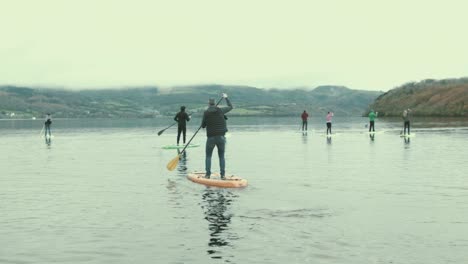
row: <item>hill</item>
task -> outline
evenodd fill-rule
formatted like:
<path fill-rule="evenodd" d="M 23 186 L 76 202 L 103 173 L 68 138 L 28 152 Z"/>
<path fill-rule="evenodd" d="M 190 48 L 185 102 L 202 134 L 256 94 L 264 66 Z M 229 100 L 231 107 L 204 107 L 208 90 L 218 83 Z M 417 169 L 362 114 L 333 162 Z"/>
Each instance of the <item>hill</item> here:
<path fill-rule="evenodd" d="M 291 90 L 265 89 L 243 86 L 207 85 L 181 86 L 168 89 L 161 89 L 157 87 L 139 87 L 122 89 L 81 90 L 79 91 L 8 86 L 0 86 L 0 118 L 11 118 L 13 112 L 15 118 L 43 117 L 44 113 L 51 112 L 54 117 L 74 118 L 85 117 L 118 117 L 122 118 L 135 117 L 152 117 L 160 115 L 174 115 L 181 105 L 185 105 L 191 114 L 200 114 L 206 109 L 208 98 L 218 98 L 222 92 L 226 92 L 236 108 L 229 115 L 257 115 L 278 116 L 299 115 L 304 109 L 313 114 L 323 115 L 326 111 L 333 111 L 342 115 L 360 115 L 381 92 L 353 90 L 345 87 L 335 86 L 321 86 L 314 89 L 297 89 Z"/>
<path fill-rule="evenodd" d="M 400 116 L 404 109 L 410 108 L 415 116 L 454 116 L 464 117 L 468 116 L 468 78 L 462 78 L 460 79 L 451 79 L 437 80 L 429 79 L 418 82 L 412 82 L 393 89 L 379 96 L 370 107 L 379 112 L 379 116 Z"/>

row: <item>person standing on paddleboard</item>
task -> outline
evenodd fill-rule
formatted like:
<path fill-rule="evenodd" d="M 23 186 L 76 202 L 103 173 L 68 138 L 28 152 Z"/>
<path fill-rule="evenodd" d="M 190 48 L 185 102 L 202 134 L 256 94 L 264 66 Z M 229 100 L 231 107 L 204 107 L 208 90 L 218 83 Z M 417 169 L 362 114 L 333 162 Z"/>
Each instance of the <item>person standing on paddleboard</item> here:
<path fill-rule="evenodd" d="M 45 136 L 46 138 L 48 133 L 50 138 L 51 135 L 51 132 L 50 127 L 52 123 L 52 118 L 50 113 L 47 113 L 45 119 L 44 127 L 45 129 Z"/>
<path fill-rule="evenodd" d="M 406 136 L 406 129 L 408 132 L 407 134 L 410 135 L 410 129 L 411 113 L 411 109 L 407 108 L 409 109 L 404 110 L 403 113 L 402 117 L 404 121 L 404 133 Z"/>
<path fill-rule="evenodd" d="M 368 116 L 369 118 L 370 125 L 369 126 L 369 131 L 370 133 L 372 129 L 372 132 L 375 132 L 375 119 L 377 116 L 378 112 L 374 112 L 374 110 L 371 110 Z"/>
<path fill-rule="evenodd" d="M 302 120 L 302 131 L 305 131 L 303 130 L 307 131 L 307 127 L 308 119 L 309 116 L 307 112 L 305 111 L 307 110 L 304 110 L 301 116 Z"/>
<path fill-rule="evenodd" d="M 331 128 L 332 126 L 332 117 L 334 116 L 333 112 L 328 112 L 327 116 L 326 117 L 327 132 L 326 132 L 328 136 L 328 133 L 332 134 Z"/>
<path fill-rule="evenodd" d="M 178 124 L 177 143 L 178 146 L 179 144 L 181 132 L 183 135 L 183 142 L 185 145 L 186 139 L 186 122 L 190 121 L 190 117 L 185 111 L 186 107 L 185 106 L 181 106 L 180 108 L 180 112 L 177 113 L 174 119 Z"/>
<path fill-rule="evenodd" d="M 217 147 L 219 159 L 220 171 L 221 179 L 225 180 L 225 156 L 224 158 L 226 140 L 225 139 L 225 133 L 228 132 L 226 123 L 225 114 L 232 110 L 233 107 L 226 93 L 221 94 L 226 101 L 228 107 L 217 107 L 215 104 L 215 100 L 211 98 L 209 100 L 209 105 L 208 109 L 204 113 L 201 127 L 206 128 L 207 135 L 206 148 L 205 168 L 206 170 L 205 178 L 210 178 L 211 174 L 211 160 L 213 151 L 215 146 Z"/>

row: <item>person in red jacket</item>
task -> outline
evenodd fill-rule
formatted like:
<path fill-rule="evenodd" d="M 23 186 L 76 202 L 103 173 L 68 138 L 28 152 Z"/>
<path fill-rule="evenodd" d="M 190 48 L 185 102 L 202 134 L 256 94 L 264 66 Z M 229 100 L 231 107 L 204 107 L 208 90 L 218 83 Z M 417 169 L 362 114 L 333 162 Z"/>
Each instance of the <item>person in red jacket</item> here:
<path fill-rule="evenodd" d="M 308 116 L 309 116 L 307 112 L 305 111 L 307 110 L 304 110 L 301 116 L 302 120 L 302 131 L 305 131 L 303 130 L 307 131 L 307 126 Z"/>

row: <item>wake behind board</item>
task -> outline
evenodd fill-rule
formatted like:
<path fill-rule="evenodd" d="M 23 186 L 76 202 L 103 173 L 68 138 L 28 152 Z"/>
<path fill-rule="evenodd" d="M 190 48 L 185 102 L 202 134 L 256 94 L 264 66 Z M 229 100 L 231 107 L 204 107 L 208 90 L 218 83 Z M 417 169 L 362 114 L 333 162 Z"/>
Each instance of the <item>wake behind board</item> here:
<path fill-rule="evenodd" d="M 187 145 L 183 144 L 177 145 L 178 144 L 174 144 L 172 145 L 168 145 L 161 147 L 164 149 L 181 149 L 185 147 Z M 188 148 L 192 148 L 200 146 L 200 144 L 190 144 L 186 147 Z"/>
<path fill-rule="evenodd" d="M 220 174 L 218 173 L 212 173 L 210 179 L 205 178 L 205 172 L 193 172 L 188 174 L 187 178 L 193 182 L 201 184 L 208 186 L 211 186 L 223 188 L 239 188 L 246 187 L 248 184 L 247 180 L 233 175 L 229 176 L 228 177 L 227 175 L 225 180 L 221 180 L 220 178 Z"/>

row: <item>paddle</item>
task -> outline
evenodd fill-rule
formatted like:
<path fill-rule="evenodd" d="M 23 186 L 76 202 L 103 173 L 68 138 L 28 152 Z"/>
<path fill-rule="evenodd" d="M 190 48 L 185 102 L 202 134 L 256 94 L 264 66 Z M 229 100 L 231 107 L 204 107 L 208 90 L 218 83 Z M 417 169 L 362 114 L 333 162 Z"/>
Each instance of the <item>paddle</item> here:
<path fill-rule="evenodd" d="M 164 131 L 173 126 L 176 124 L 177 124 L 177 122 L 173 124 L 162 130 L 158 132 L 158 136 L 160 136 Z M 189 113 L 189 118 L 191 116 Z"/>
<path fill-rule="evenodd" d="M 173 126 L 178 123 L 175 123 L 162 130 L 158 132 L 158 136 L 160 136 L 164 131 Z"/>
<path fill-rule="evenodd" d="M 39 135 L 39 137 L 40 135 L 41 137 L 44 130 L 45 126 L 44 124 Z"/>
<path fill-rule="evenodd" d="M 179 162 L 179 160 L 181 156 L 185 151 L 185 150 L 189 145 L 190 143 L 202 127 L 201 124 L 200 126 L 185 146 L 180 153 L 168 163 L 166 167 L 169 171 L 173 171 L 175 169 Z M 220 103 L 223 98 L 222 96 L 219 101 L 216 104 L 216 106 Z"/>

